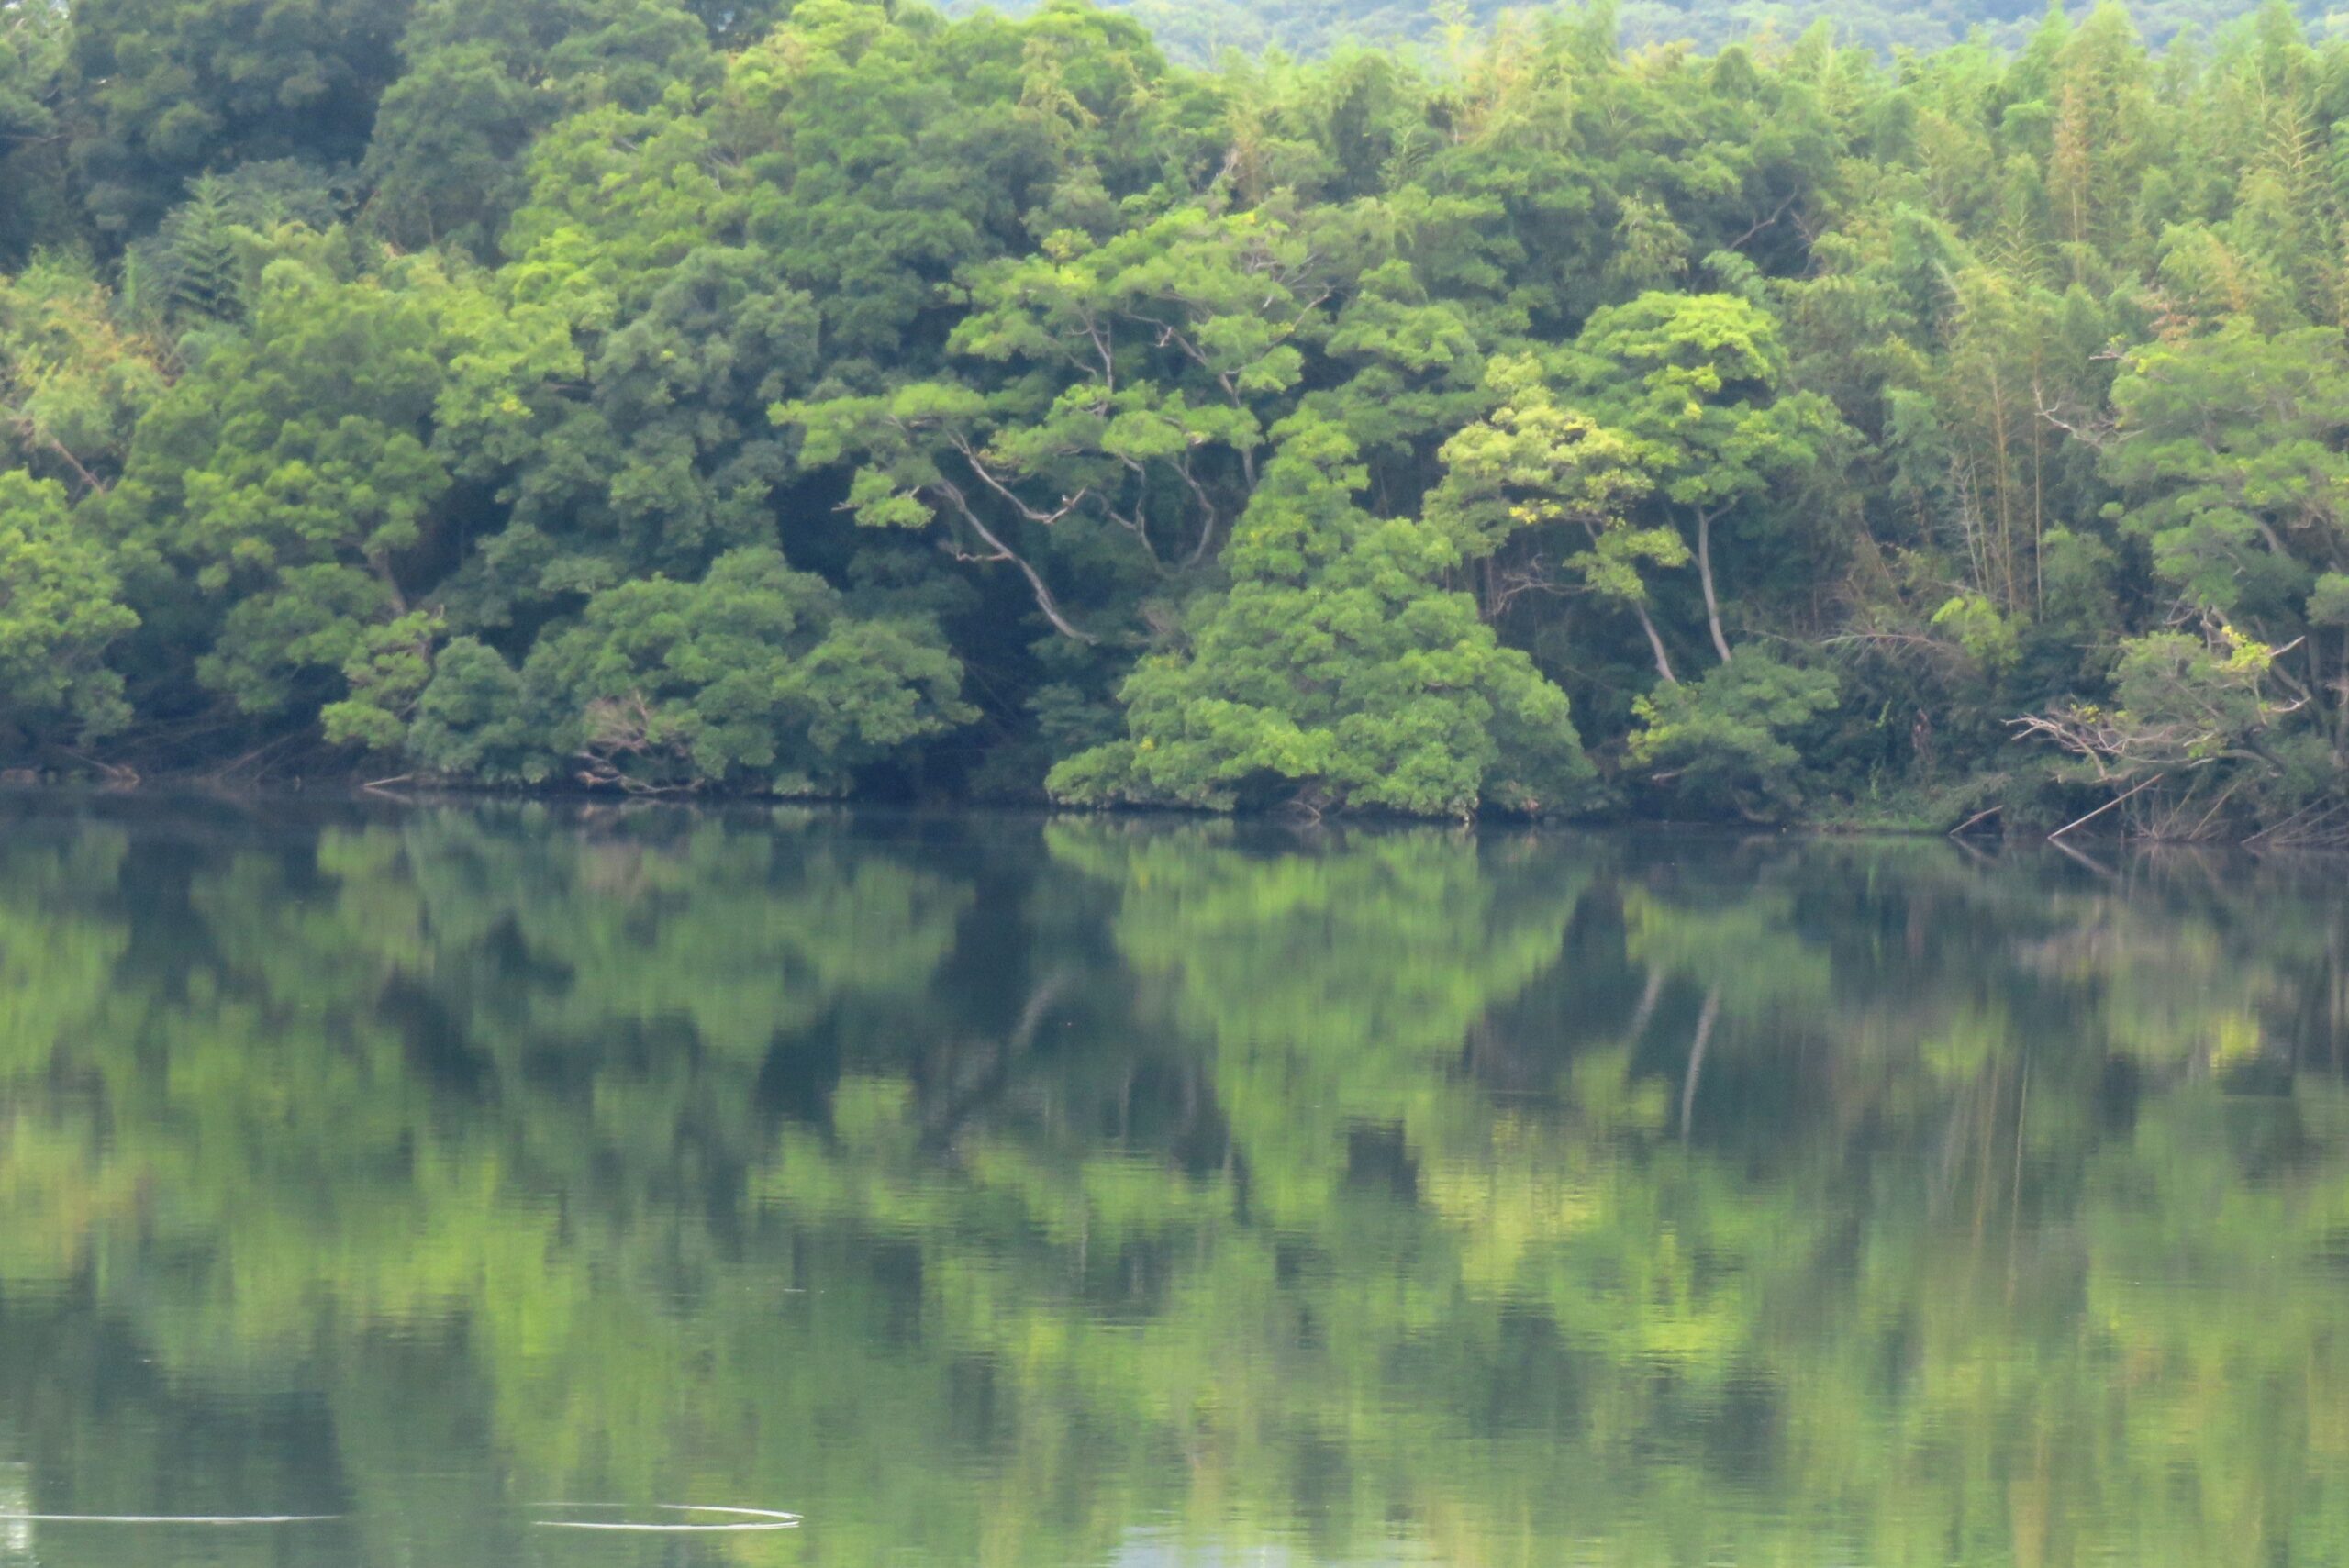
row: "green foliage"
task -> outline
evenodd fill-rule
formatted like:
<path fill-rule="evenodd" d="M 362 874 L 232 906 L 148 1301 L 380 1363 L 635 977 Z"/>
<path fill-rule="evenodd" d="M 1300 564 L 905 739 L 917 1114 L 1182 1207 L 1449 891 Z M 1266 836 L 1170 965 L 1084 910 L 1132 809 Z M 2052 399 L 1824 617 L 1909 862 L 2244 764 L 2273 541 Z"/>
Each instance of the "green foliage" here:
<path fill-rule="evenodd" d="M 336 222 L 340 205 L 332 190 L 311 168 L 292 160 L 243 164 L 228 174 L 204 174 L 189 182 L 186 197 L 165 215 L 153 234 L 136 243 L 124 263 L 126 304 L 131 313 L 184 332 L 247 319 L 258 288 L 260 265 L 288 225 L 324 232 Z"/>
<path fill-rule="evenodd" d="M 1195 155 L 1179 117 L 1196 88 L 1172 81 L 1138 28 L 1075 7 L 1050 10 L 1022 29 L 985 17 L 952 29 L 896 21 L 870 0 L 802 0 L 781 27 L 734 58 L 718 119 L 755 179 L 745 195 L 744 233 L 822 303 L 828 341 L 842 355 L 896 356 L 960 271 L 1028 247 L 1079 213 L 1170 174 L 1164 161 Z"/>
<path fill-rule="evenodd" d="M 121 473 L 137 421 L 164 391 L 168 378 L 159 342 L 118 321 L 108 289 L 87 268 L 64 258 L 42 258 L 0 287 L 0 421 L 5 421 L 8 455 L 17 468 L 65 483 L 79 493 L 103 488 Z"/>
<path fill-rule="evenodd" d="M 442 410 L 451 426 L 442 447 L 463 455 L 468 476 L 497 484 L 506 506 L 504 530 L 451 585 L 450 597 L 478 628 L 567 607 L 572 597 L 656 571 L 696 575 L 722 551 L 774 541 L 774 492 L 793 473 L 788 451 L 763 415 L 768 402 L 808 380 L 817 358 L 818 320 L 810 300 L 777 279 L 765 258 L 744 249 L 703 245 L 685 251 L 654 274 L 658 285 L 624 313 L 606 300 L 584 320 L 530 306 L 486 315 L 483 350 L 463 364 Z"/>
<path fill-rule="evenodd" d="M 11 4 L 5 13 L 5 31 L 0 31 L 0 132 L 12 140 L 22 140 L 52 133 L 56 127 L 55 100 L 72 36 L 66 16 L 60 7 L 39 4 Z"/>
<path fill-rule="evenodd" d="M 2261 684 L 2273 664 L 2273 651 L 2245 641 L 2214 650 L 2204 639 L 2176 633 L 2155 633 L 2126 641 L 2115 670 L 2114 695 L 2126 722 L 2139 730 L 2143 765 L 2180 765 L 2212 760 L 2244 743 L 2271 719 L 2273 709 L 2263 698 Z"/>
<path fill-rule="evenodd" d="M 121 678 L 103 663 L 108 646 L 139 622 L 121 601 L 118 583 L 106 550 L 70 512 L 62 486 L 17 472 L 0 473 L 0 757 L 24 754 L 28 740 L 50 730 L 92 741 L 123 728 L 129 718 Z"/>
<path fill-rule="evenodd" d="M 1197 608 L 1186 649 L 1148 656 L 1123 688 L 1130 739 L 1076 757 L 1054 771 L 1048 786 L 1059 799 L 1089 804 L 1123 800 L 1229 807 L 1268 790 L 1314 809 L 1367 807 L 1432 816 L 1470 816 L 1483 804 L 1526 812 L 1570 808 L 1590 773 L 1563 696 L 1520 653 L 1501 648 L 1466 595 L 1440 587 L 1440 575 L 1462 560 L 1457 545 L 1424 524 L 1370 517 L 1354 503 L 1364 474 L 1344 433 L 1309 417 L 1283 428 L 1272 463 L 1226 554 L 1232 587 Z"/>
<path fill-rule="evenodd" d="M 78 231 L 80 215 L 61 143 L 60 110 L 68 110 L 72 26 L 67 8 L 40 0 L 13 0 L 0 10 L 0 267 L 15 268 L 39 248 L 71 242 Z"/>
<path fill-rule="evenodd" d="M 1711 553 L 1714 523 L 1795 479 L 1820 459 L 1837 425 L 1831 406 L 1816 393 L 1782 393 L 1788 369 L 1776 322 L 1766 310 L 1738 295 L 1648 293 L 1594 315 L 1576 341 L 1571 361 L 1584 396 L 1643 446 L 1642 465 L 1652 470 L 1654 497 L 1665 518 L 1681 524 L 1691 538 L 1715 651 L 1724 663 L 1731 660 Z"/>
<path fill-rule="evenodd" d="M 455 779 L 476 779 L 495 783 L 538 783 L 551 775 L 551 767 L 537 742 L 531 706 L 519 675 L 501 655 L 477 639 L 460 637 L 440 649 L 430 666 L 428 679 L 416 692 L 412 713 L 403 733 L 397 722 L 404 715 L 380 699 L 368 705 L 374 712 L 351 716 L 369 728 L 362 741 L 385 752 L 398 748 L 429 773 Z"/>
<path fill-rule="evenodd" d="M 2155 569 L 2195 606 L 2270 626 L 2285 625 L 2312 580 L 2309 562 L 2333 562 L 2349 543 L 2349 460 L 2338 448 L 2349 423 L 2349 352 L 2337 328 L 2305 328 L 2272 336 L 2232 323 L 2216 335 L 2148 346 L 2132 355 L 2112 392 L 2120 436 L 2104 463 L 2109 475 L 2136 502 L 2122 515 L 2123 527 L 2149 542 Z"/>
<path fill-rule="evenodd" d="M 154 220 L 190 178 L 245 162 L 299 157 L 325 169 L 356 161 L 365 148 L 378 98 L 398 73 L 395 46 L 409 10 L 408 0 L 278 0 L 262 27 L 245 0 L 83 0 L 72 8 L 74 65 L 86 94 L 74 129 L 73 154 L 94 217 L 106 233 L 126 239 Z"/>
<path fill-rule="evenodd" d="M 198 647 L 159 650 L 159 657 L 195 657 L 196 679 L 248 714 L 313 716 L 375 628 L 408 611 L 403 567 L 434 545 L 451 478 L 431 446 L 434 408 L 445 380 L 463 288 L 429 261 L 344 282 L 312 262 L 288 257 L 262 272 L 250 330 L 223 339 L 163 397 L 142 422 L 123 482 L 106 497 L 106 514 L 141 594 L 170 609 L 176 636 L 206 628 Z"/>
<path fill-rule="evenodd" d="M 433 675 L 433 651 L 440 628 L 438 617 L 419 610 L 362 633 L 342 670 L 351 693 L 346 700 L 323 706 L 320 714 L 323 734 L 330 743 L 354 745 L 384 754 L 396 754 L 405 739 L 405 723 Z"/>
<path fill-rule="evenodd" d="M 371 188 L 368 225 L 403 246 L 447 243 L 485 254 L 493 250 L 505 220 L 528 193 L 525 157 L 535 139 L 567 113 L 603 103 L 639 112 L 658 104 L 674 83 L 700 83 L 713 75 L 717 65 L 698 20 L 670 0 L 523 0 L 487 6 L 459 0 L 426 0 L 415 9 L 400 42 L 403 71 L 384 95 L 361 173 Z"/>
<path fill-rule="evenodd" d="M 2299 706 L 2276 696 L 2277 651 L 2221 625 L 2205 637 L 2161 631 L 2122 640 L 2114 669 L 2110 704 L 2074 703 L 2025 721 L 2030 732 L 2070 756 L 2058 772 L 2118 792 L 2144 819 L 2162 830 L 2190 819 L 2207 822 L 2235 804 L 2250 817 L 2283 824 L 2308 811 L 2323 812 L 2332 762 L 2321 736 L 2289 733 L 2280 723 Z"/>
<path fill-rule="evenodd" d="M 576 619 L 543 636 L 520 671 L 475 637 L 447 639 L 439 617 L 417 611 L 365 633 L 343 670 L 351 695 L 323 710 L 327 739 L 412 762 L 434 775 L 505 784 L 540 784 L 557 777 L 639 794 L 717 787 L 791 795 L 838 795 L 853 782 L 857 770 L 976 717 L 960 696 L 963 670 L 925 617 L 897 613 L 863 614 L 821 578 L 793 571 L 771 546 L 722 554 L 697 583 L 653 575 L 593 595 Z"/>
<path fill-rule="evenodd" d="M 930 628 L 917 621 L 856 616 L 822 579 L 792 571 L 772 548 L 741 550 L 721 556 L 700 583 L 687 584 L 658 576 L 609 589 L 591 598 L 577 626 L 543 639 L 522 672 L 525 701 L 545 712 L 547 750 L 575 762 L 586 781 L 641 789 L 751 783 L 784 795 L 838 793 L 859 766 L 975 716 L 960 698 L 961 667 Z M 462 690 L 440 695 L 431 713 L 440 727 L 478 697 L 484 676 L 468 668 Z"/>
<path fill-rule="evenodd" d="M 1986 596 L 1975 594 L 1956 594 L 1931 617 L 1930 626 L 1954 639 L 1984 671 L 1994 675 L 2010 666 L 2019 656 L 2018 636 L 2012 622 Z"/>
<path fill-rule="evenodd" d="M 1604 427 L 1579 411 L 1562 406 L 1533 358 L 1497 360 L 1488 376 L 1487 390 L 1502 403 L 1487 418 L 1453 436 L 1442 450 L 1446 477 L 1427 500 L 1430 519 L 1482 554 L 1502 550 L 1519 530 L 1563 527 L 1570 535 L 1563 563 L 1599 602 L 1631 610 L 1649 641 L 1660 679 L 1675 680 L 1668 654 L 1650 612 L 1650 573 L 1687 564 L 1692 555 L 1675 528 L 1634 519 L 1634 512 L 1653 492 L 1665 453 L 1656 445 Z"/>
<path fill-rule="evenodd" d="M 1787 810 L 1798 804 L 1803 755 L 1792 740 L 1838 701 L 1838 682 L 1831 672 L 1785 664 L 1755 650 L 1737 660 L 1717 667 L 1698 683 L 1661 686 L 1635 705 L 1642 726 L 1629 740 L 1629 755 L 1640 767 L 1656 770 L 1655 780 L 1698 810 L 1713 813 L 1728 806 L 1755 818 Z"/>
<path fill-rule="evenodd" d="M 1887 65 L 1881 47 L 1958 13 L 1858 15 L 1797 32 L 1798 5 L 1697 17 L 1657 6 L 1506 18 L 1190 14 L 1173 47 L 1371 29 L 1329 54 L 1173 66 L 1133 16 L 1054 0 L 1019 18 L 854 1 L 525 0 L 375 6 L 291 0 L 249 28 L 239 0 L 96 0 L 0 29 L 0 193 L 23 196 L 20 235 L 0 228 L 0 458 L 84 505 L 139 625 L 107 652 L 134 711 L 106 759 L 160 773 L 237 763 L 484 779 L 754 790 L 856 779 L 934 793 L 1231 807 L 1835 814 L 2023 791 L 2085 811 L 2113 779 L 2033 765 L 2032 722 L 2115 706 L 2126 651 L 2177 630 L 2273 649 L 2258 748 L 2281 793 L 2210 779 L 2197 832 L 2235 832 L 2332 797 L 2349 776 L 2349 265 L 2345 55 L 2277 7 L 2154 52 L 2194 5 L 2021 19 Z M 854 625 L 923 628 L 874 658 L 930 711 L 965 701 L 929 652 L 970 673 L 969 716 L 792 762 L 796 741 L 647 740 L 634 721 L 597 746 L 661 753 L 644 776 L 582 758 L 581 712 L 623 695 L 555 695 L 528 672 L 630 587 L 683 593 L 742 552 L 779 564 L 793 625 L 817 583 Z M 818 665 L 843 710 L 865 705 L 843 662 Z M 1393 25 L 1428 52 L 1364 42 Z M 790 730 L 759 708 L 740 734 Z M 1704 47 L 1641 45 L 1693 28 Z"/>

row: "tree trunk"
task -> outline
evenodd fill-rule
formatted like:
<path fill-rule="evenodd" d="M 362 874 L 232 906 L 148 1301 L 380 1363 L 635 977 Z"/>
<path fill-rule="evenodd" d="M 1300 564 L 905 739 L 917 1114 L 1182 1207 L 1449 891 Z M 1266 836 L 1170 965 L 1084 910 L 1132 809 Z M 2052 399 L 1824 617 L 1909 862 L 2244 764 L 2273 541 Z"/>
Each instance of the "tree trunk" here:
<path fill-rule="evenodd" d="M 1643 605 L 1634 603 L 1633 608 L 1649 642 L 1659 674 L 1665 684 L 1675 685 L 1679 684 L 1669 662 L 1668 654 L 1658 631 Z"/>
<path fill-rule="evenodd" d="M 371 552 L 366 557 L 370 568 L 385 588 L 393 601 L 395 617 L 406 617 L 410 607 L 387 556 Z"/>
<path fill-rule="evenodd" d="M 1091 647 L 1097 640 L 1074 626 L 1062 612 L 1056 599 L 1037 570 L 985 524 L 962 490 L 950 483 L 940 486 L 951 499 L 961 517 L 995 554 L 985 559 L 1010 562 L 1026 579 L 1039 609 L 1058 632 L 1074 641 Z"/>
<path fill-rule="evenodd" d="M 2344 632 L 2341 651 L 2337 684 L 2333 693 L 2335 706 L 2333 751 L 2336 758 L 2349 753 L 2349 632 Z"/>
<path fill-rule="evenodd" d="M 1720 615 L 1715 582 L 1709 557 L 1709 536 L 1712 513 L 1699 507 L 1697 511 L 1698 526 L 1698 545 L 1697 559 L 1711 639 L 1722 663 L 1731 662 L 1731 651 L 1725 636 Z"/>

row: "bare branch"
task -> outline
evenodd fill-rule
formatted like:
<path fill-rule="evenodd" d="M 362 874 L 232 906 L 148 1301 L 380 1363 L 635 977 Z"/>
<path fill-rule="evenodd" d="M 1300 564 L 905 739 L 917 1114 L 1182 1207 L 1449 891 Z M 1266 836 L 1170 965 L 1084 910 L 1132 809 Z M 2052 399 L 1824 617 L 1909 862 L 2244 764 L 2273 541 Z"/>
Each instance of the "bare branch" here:
<path fill-rule="evenodd" d="M 1789 195 L 1766 218 L 1759 219 L 1724 249 L 1741 250 L 1743 245 L 1776 224 L 1797 200 L 1797 195 Z"/>
<path fill-rule="evenodd" d="M 1026 520 L 1046 527 L 1055 524 L 1073 511 L 1087 497 L 1089 491 L 1082 488 L 1074 495 L 1063 495 L 1058 507 L 1049 512 L 1038 509 L 1022 499 L 1005 484 L 982 462 L 976 449 L 964 438 L 958 435 L 949 439 L 978 478 L 1022 515 Z"/>
<path fill-rule="evenodd" d="M 991 559 L 1011 562 L 1027 580 L 1039 608 L 1048 620 L 1061 634 L 1090 647 L 1097 640 L 1076 628 L 1064 617 L 1050 589 L 1034 567 L 1013 550 L 987 527 L 961 488 L 943 479 L 940 484 L 962 517 L 996 553 Z"/>

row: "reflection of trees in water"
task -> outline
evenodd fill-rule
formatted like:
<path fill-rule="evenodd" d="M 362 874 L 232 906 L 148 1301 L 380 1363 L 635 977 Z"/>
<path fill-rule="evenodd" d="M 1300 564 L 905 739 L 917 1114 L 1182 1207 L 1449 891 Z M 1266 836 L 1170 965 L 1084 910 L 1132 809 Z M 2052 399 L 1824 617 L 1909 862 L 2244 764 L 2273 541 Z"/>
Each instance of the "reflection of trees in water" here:
<path fill-rule="evenodd" d="M 467 1561 L 508 1486 L 828 1505 L 796 1554 L 850 1562 L 904 1550 L 985 1563 L 1097 1559 L 1144 1516 L 1225 1542 L 1290 1529 L 1330 1556 L 1402 1535 L 1461 1563 L 1550 1560 L 1559 1542 L 1605 1540 L 1611 1560 L 2079 1561 L 2092 1547 L 2201 1561 L 2319 1561 L 2349 1543 L 2335 1468 L 2349 1440 L 2337 1301 L 2349 1246 L 2349 1099 L 2339 1087 L 2344 920 L 2326 887 L 2288 869 L 2139 862 L 2109 878 L 2054 859 L 1981 866 L 1946 847 L 1481 838 L 1420 831 L 1286 841 L 1185 825 L 850 828 L 832 818 L 428 811 L 286 832 L 125 814 L 71 832 L 44 818 L 0 840 L 0 1367 L 10 1376 L 0 1437 L 54 1504 L 129 1506 L 212 1454 L 214 1491 L 338 1491 L 359 1515 L 345 1559 Z M 121 1440 L 128 1429 L 183 1435 L 170 1452 Z"/>

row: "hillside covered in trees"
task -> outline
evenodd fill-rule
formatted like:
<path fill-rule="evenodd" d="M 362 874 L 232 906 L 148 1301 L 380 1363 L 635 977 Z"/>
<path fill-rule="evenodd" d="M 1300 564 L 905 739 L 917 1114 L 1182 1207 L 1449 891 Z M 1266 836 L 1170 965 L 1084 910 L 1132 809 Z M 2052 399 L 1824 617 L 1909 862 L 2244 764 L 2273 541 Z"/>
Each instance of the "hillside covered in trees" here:
<path fill-rule="evenodd" d="M 2130 793 L 2122 817 L 2167 834 L 2324 833 L 2349 779 L 2349 45 L 2316 42 L 2282 6 L 2153 50 L 2121 8 L 1897 59 L 1821 27 L 1705 48 L 1631 45 L 1609 11 L 1510 17 L 1432 56 L 1372 50 L 1177 67 L 1131 17 L 1057 0 L 1021 20 L 844 0 L 83 0 L 71 14 L 11 6 L 0 56 L 0 768 L 99 772 L 1174 805 L 1868 820 L 2059 822 Z"/>
<path fill-rule="evenodd" d="M 1976 39 L 2006 51 L 2023 47 L 2047 10 L 2033 0 L 1618 0 L 1613 9 L 1619 39 L 1631 47 L 1687 43 L 1709 54 L 1735 44 L 1768 48 L 1791 42 L 1815 23 L 1827 22 L 1840 45 L 1870 49 L 1888 58 L 1898 51 L 1924 52 Z M 1143 21 L 1163 50 L 1180 64 L 1212 65 L 1228 50 L 1255 54 L 1273 49 L 1311 58 L 1354 46 L 1419 46 L 1450 63 L 1474 35 L 1530 6 L 1518 0 L 1101 0 L 1101 4 Z M 2146 41 L 2163 46 L 2187 31 L 2210 35 L 2254 7 L 2243 0 L 2140 0 L 2128 10 Z M 945 0 L 949 14 L 965 15 L 985 6 L 1016 16 L 1031 15 L 1041 0 Z M 2310 24 L 2333 25 L 2327 7 L 2304 1 L 2294 8 Z M 2087 7 L 2076 4 L 2061 7 L 2079 16 Z"/>

